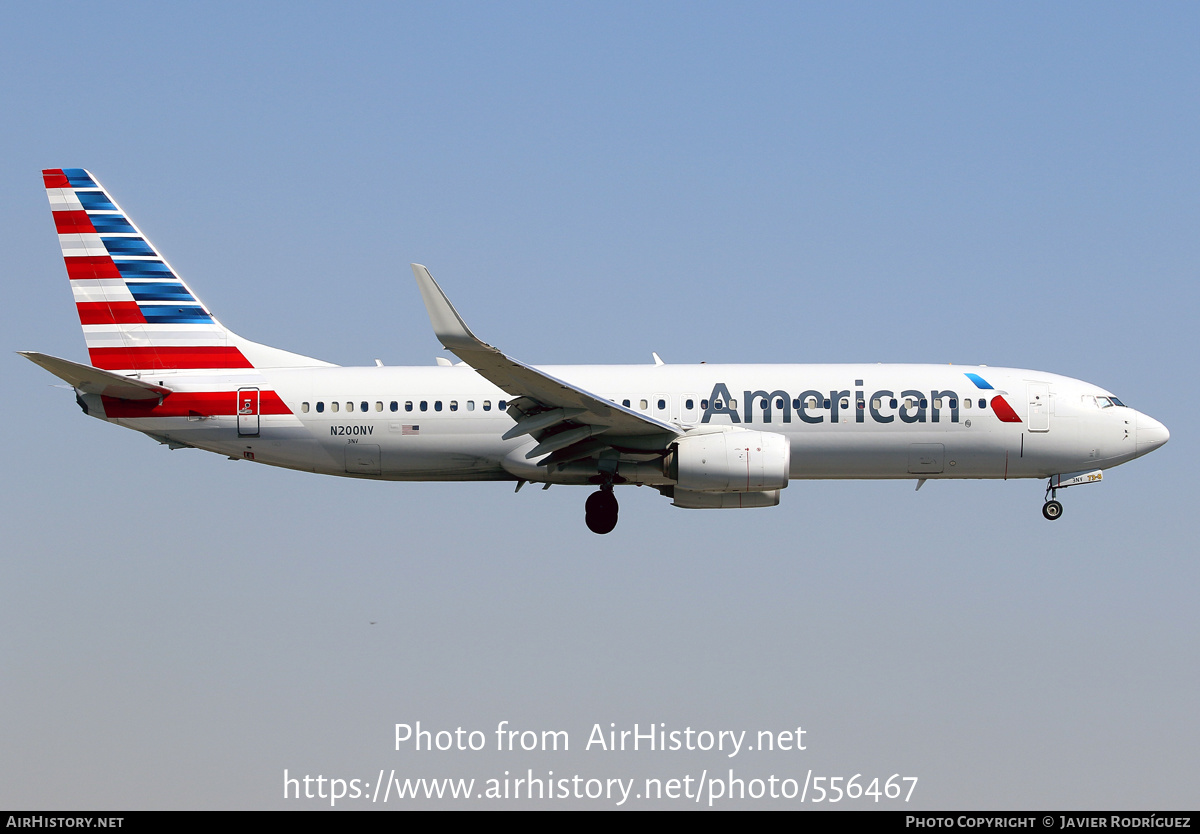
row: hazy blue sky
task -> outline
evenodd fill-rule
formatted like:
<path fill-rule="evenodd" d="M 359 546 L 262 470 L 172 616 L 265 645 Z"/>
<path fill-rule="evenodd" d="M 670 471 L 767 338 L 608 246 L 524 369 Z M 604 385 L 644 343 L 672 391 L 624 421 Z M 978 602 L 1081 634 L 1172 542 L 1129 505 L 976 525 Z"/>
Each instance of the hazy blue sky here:
<path fill-rule="evenodd" d="M 9 263 L 3 322 L 10 415 L 0 507 L 0 807 L 81 809 L 328 807 L 283 799 L 283 773 L 375 781 L 381 768 L 406 777 L 629 777 L 738 776 L 919 776 L 909 808 L 1194 808 L 1200 798 L 1200 627 L 1194 473 L 1200 253 L 1200 8 L 1190 3 L 945 3 L 899 4 L 53 4 L 12 6 L 0 31 L 0 189 Z M 425 262 L 480 336 L 524 361 L 553 363 L 728 362 L 956 362 L 1039 368 L 1098 383 L 1171 428 L 1166 448 L 1112 472 L 1099 487 L 1064 492 L 1065 518 L 1044 522 L 1041 483 L 793 482 L 774 510 L 683 512 L 650 490 L 626 490 L 617 532 L 598 538 L 583 527 L 584 489 L 375 483 L 311 476 L 160 447 L 146 437 L 86 418 L 52 378 L 11 351 L 86 357 L 38 170 L 89 167 L 227 326 L 254 340 L 344 364 L 429 364 L 440 354 L 407 264 Z M 805 752 L 740 754 L 583 751 L 590 729 L 610 724 L 717 730 L 805 729 Z M 393 724 L 491 732 L 506 719 L 514 729 L 566 729 L 569 753 L 419 753 L 393 750 Z M 557 801 L 533 807 L 611 807 L 611 801 Z"/>

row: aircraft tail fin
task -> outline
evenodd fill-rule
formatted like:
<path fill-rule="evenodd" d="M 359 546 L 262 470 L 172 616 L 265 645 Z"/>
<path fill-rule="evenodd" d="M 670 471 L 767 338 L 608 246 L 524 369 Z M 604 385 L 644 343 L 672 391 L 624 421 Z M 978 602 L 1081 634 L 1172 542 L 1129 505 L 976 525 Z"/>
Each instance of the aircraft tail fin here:
<path fill-rule="evenodd" d="M 216 369 L 321 366 L 328 363 L 251 342 L 232 333 L 219 322 L 92 175 L 82 168 L 46 169 L 42 172 L 92 365 L 103 370 L 137 371 L 176 369 Z"/>

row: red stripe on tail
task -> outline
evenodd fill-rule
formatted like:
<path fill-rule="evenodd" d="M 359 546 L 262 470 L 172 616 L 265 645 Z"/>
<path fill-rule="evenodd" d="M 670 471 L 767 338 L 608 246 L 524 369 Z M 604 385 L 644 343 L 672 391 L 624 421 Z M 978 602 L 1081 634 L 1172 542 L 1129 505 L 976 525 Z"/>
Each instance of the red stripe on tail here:
<path fill-rule="evenodd" d="M 62 169 L 43 169 L 42 172 L 46 188 L 69 188 L 71 187 L 68 179 Z"/>
<path fill-rule="evenodd" d="M 88 348 L 92 366 L 106 370 L 214 369 L 225 368 L 252 368 L 252 365 L 237 347 L 211 346 L 159 346 L 155 347 L 115 348 Z"/>
<path fill-rule="evenodd" d="M 81 302 L 77 304 L 81 325 L 125 324 L 147 323 L 136 301 L 128 302 Z"/>
<path fill-rule="evenodd" d="M 85 210 L 77 211 L 54 211 L 53 216 L 58 234 L 79 233 L 95 233 L 95 229 Z"/>
<path fill-rule="evenodd" d="M 73 280 L 92 279 L 121 279 L 122 277 L 111 257 L 105 256 L 64 257 L 69 278 Z"/>

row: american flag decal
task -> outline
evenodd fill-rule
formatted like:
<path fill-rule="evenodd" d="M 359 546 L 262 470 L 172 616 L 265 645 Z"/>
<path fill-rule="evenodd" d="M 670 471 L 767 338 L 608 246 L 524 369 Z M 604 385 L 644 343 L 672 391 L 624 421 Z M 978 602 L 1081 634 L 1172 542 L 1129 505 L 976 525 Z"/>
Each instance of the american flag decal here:
<path fill-rule="evenodd" d="M 415 435 L 419 434 L 419 425 L 402 425 L 402 435 Z"/>

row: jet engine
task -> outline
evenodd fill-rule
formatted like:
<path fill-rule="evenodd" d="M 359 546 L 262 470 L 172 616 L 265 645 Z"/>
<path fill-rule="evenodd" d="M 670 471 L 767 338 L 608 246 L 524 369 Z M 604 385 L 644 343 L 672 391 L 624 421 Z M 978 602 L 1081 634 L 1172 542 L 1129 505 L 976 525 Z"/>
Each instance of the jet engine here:
<path fill-rule="evenodd" d="M 789 441 L 782 434 L 745 430 L 686 435 L 674 442 L 663 463 L 663 473 L 676 482 L 678 489 L 693 492 L 732 493 L 767 492 L 785 487 L 788 482 L 791 450 Z"/>

